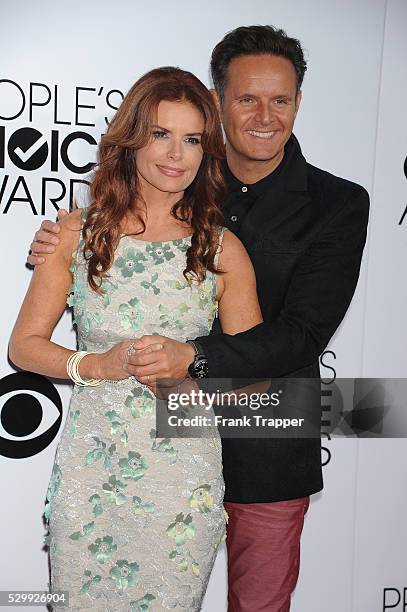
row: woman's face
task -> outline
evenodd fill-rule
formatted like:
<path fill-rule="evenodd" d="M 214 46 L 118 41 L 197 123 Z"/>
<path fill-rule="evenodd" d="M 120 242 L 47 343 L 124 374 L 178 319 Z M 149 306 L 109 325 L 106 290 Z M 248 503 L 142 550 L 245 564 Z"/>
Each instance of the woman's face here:
<path fill-rule="evenodd" d="M 146 146 L 139 149 L 136 154 L 136 167 L 142 185 L 146 187 L 145 183 L 163 192 L 176 193 L 183 192 L 193 181 L 198 171 L 203 155 L 201 140 L 204 127 L 204 118 L 195 106 L 185 101 L 169 101 L 163 100 L 158 104 L 156 124 L 151 126 L 151 140 Z"/>

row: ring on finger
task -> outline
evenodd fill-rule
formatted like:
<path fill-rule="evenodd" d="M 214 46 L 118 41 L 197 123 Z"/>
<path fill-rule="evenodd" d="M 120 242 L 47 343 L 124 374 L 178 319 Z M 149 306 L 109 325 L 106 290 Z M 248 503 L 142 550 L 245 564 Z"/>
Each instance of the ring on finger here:
<path fill-rule="evenodd" d="M 131 343 L 128 348 L 127 351 L 128 356 L 129 356 L 133 355 L 136 352 L 135 345 L 134 343 Z"/>

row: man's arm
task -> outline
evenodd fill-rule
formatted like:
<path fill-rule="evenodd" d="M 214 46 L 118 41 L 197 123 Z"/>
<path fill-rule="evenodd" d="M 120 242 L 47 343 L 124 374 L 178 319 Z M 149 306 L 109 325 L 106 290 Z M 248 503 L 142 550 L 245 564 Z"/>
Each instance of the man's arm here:
<path fill-rule="evenodd" d="M 361 259 L 365 242 L 369 207 L 368 193 L 364 190 L 346 204 L 321 232 L 319 239 L 310 246 L 294 272 L 282 310 L 276 320 L 260 324 L 250 330 L 236 335 L 218 334 L 197 338 L 207 355 L 210 377 L 278 377 L 309 365 L 317 360 L 341 322 L 349 306 L 358 281 Z"/>
<path fill-rule="evenodd" d="M 60 243 L 60 239 L 59 235 L 60 231 L 60 227 L 58 223 L 55 223 L 49 220 L 43 220 L 40 227 L 35 234 L 34 239 L 30 246 L 30 252 L 27 258 L 27 263 L 33 266 L 44 264 L 46 259 L 43 255 L 51 254 L 55 252 Z M 68 214 L 68 210 L 60 209 L 57 217 L 59 221 Z"/>

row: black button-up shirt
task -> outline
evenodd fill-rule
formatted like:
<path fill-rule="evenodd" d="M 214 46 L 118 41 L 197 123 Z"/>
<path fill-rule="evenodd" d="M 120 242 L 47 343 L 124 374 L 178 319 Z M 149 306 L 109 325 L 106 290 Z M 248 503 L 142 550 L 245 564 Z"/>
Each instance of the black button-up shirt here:
<path fill-rule="evenodd" d="M 223 172 L 227 187 L 228 194 L 223 206 L 223 211 L 225 218 L 225 226 L 232 230 L 238 237 L 243 223 L 246 217 L 262 196 L 269 192 L 273 201 L 274 194 L 278 188 L 278 184 L 284 176 L 284 172 L 291 157 L 293 152 L 295 136 L 292 136 L 286 145 L 283 159 L 273 172 L 255 183 L 251 184 L 242 182 L 234 176 L 225 160 L 223 166 Z"/>

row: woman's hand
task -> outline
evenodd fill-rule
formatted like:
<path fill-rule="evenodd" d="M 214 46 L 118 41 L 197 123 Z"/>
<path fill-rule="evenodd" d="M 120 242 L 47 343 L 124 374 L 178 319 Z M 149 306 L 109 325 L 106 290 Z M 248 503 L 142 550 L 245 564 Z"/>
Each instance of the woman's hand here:
<path fill-rule="evenodd" d="M 129 340 L 118 343 L 109 350 L 105 352 L 86 355 L 81 361 L 79 367 L 79 372 L 82 378 L 86 379 L 95 378 L 106 380 L 123 380 L 134 374 L 134 366 L 129 365 L 129 347 L 138 340 Z"/>

